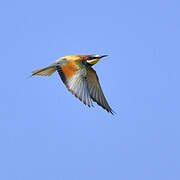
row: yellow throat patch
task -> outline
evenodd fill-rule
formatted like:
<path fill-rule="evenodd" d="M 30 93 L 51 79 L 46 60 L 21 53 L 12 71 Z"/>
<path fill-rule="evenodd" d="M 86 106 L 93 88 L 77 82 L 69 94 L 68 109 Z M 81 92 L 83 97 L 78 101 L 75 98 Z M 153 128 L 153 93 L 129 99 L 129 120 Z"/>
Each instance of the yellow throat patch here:
<path fill-rule="evenodd" d="M 96 58 L 98 59 L 87 60 L 87 64 L 88 63 L 92 65 L 97 64 L 95 63 L 99 62 L 100 59 Z"/>

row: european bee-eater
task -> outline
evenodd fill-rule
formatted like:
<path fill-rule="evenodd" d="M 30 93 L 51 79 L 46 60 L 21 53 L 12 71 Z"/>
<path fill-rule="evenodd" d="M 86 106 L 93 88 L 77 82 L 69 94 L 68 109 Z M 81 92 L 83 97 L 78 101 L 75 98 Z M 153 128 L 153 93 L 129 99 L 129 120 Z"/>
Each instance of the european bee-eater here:
<path fill-rule="evenodd" d="M 86 105 L 90 106 L 89 107 L 93 106 L 92 101 L 93 100 L 94 101 L 103 108 L 107 111 L 113 114 L 113 111 L 109 105 L 104 95 L 99 82 L 98 77 L 95 70 L 91 67 L 95 64 L 102 58 L 108 56 L 106 55 L 68 55 L 70 56 L 65 56 L 59 59 L 49 66 L 45 68 L 37 70 L 32 71 L 32 76 L 36 75 L 45 76 L 49 76 L 51 75 L 57 70 L 63 82 L 66 86 L 69 91 L 73 94 L 81 101 Z"/>

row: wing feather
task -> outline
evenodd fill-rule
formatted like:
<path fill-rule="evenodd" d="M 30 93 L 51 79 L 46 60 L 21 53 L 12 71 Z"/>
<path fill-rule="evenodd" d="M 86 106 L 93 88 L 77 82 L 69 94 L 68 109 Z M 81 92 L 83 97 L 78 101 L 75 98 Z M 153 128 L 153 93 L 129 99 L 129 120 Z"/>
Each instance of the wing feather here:
<path fill-rule="evenodd" d="M 87 74 L 86 78 L 89 89 L 90 95 L 93 100 L 94 101 L 103 108 L 107 111 L 113 114 L 114 113 L 110 106 L 109 105 L 104 95 L 101 87 L 99 81 L 98 77 L 95 70 L 93 68 L 89 67 L 87 69 Z"/>
<path fill-rule="evenodd" d="M 69 91 L 76 97 L 86 105 L 90 106 L 89 107 L 93 106 L 89 91 L 87 83 L 85 78 L 86 76 L 86 70 L 85 68 L 79 69 L 78 70 L 72 77 L 68 78 L 65 75 L 60 65 L 59 67 L 58 65 L 57 70 L 62 80 L 66 86 Z"/>

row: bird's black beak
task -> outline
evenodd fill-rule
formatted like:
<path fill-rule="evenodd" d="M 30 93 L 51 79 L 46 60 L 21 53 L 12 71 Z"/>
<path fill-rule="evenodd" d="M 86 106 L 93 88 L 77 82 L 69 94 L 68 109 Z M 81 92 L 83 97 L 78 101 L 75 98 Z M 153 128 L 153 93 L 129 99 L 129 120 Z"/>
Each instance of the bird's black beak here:
<path fill-rule="evenodd" d="M 104 55 L 100 56 L 100 59 L 104 57 L 107 57 L 109 55 Z"/>

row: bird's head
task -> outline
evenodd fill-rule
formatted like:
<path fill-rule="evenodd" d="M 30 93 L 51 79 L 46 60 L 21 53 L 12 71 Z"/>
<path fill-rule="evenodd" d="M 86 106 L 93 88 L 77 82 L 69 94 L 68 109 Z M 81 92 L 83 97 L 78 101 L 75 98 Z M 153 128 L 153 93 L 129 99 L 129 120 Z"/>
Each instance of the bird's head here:
<path fill-rule="evenodd" d="M 90 66 L 91 64 L 91 66 L 95 64 L 102 58 L 107 56 L 109 55 L 88 55 L 86 59 L 86 61 Z"/>
<path fill-rule="evenodd" d="M 70 61 L 78 61 L 76 62 L 82 61 L 87 65 L 92 66 L 98 62 L 99 62 L 100 59 L 109 55 L 67 55 L 69 56 L 65 56 L 59 59 L 54 63 L 56 63 L 65 59 L 65 60 Z"/>

